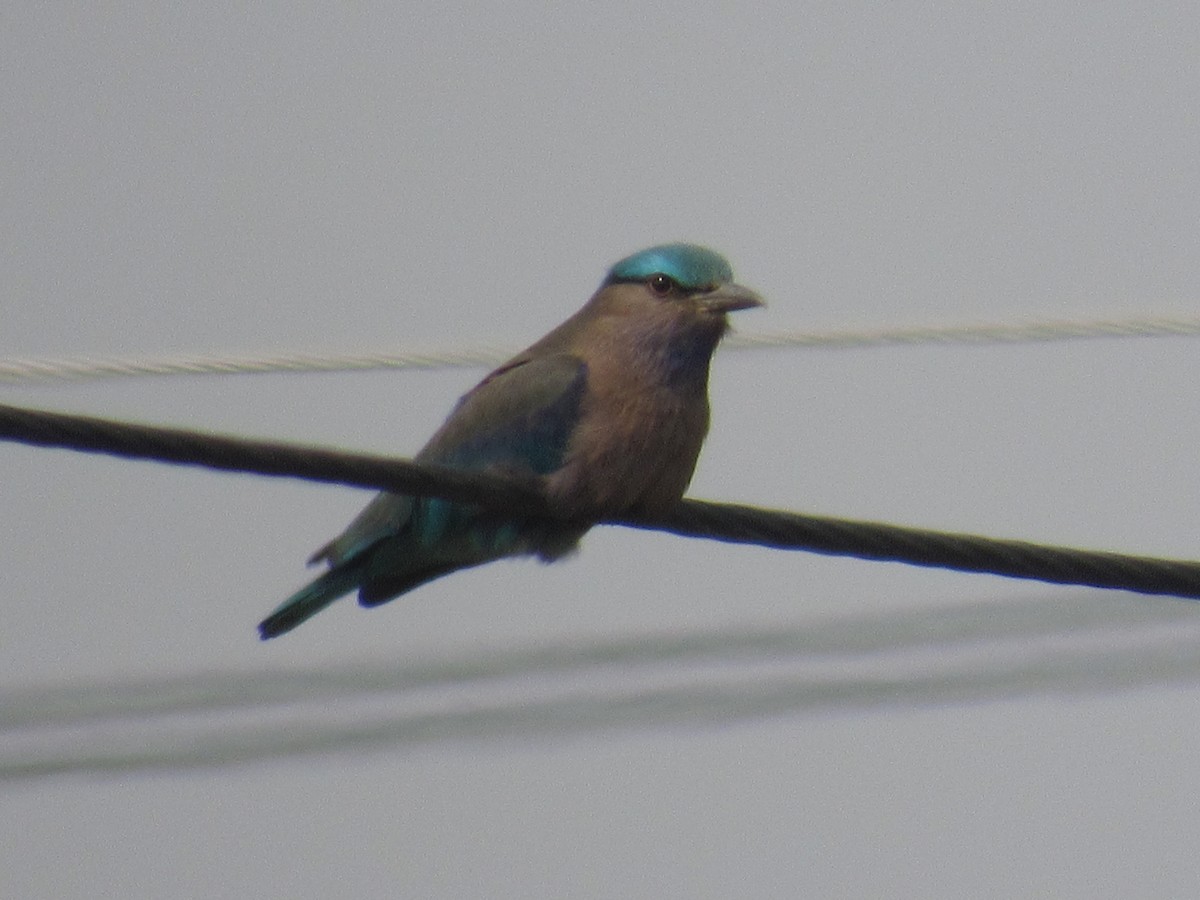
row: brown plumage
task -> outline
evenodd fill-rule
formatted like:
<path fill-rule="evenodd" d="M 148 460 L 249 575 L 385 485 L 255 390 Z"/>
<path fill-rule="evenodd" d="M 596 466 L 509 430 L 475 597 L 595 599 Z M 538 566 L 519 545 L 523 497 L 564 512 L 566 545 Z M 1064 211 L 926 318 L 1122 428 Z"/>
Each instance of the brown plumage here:
<path fill-rule="evenodd" d="M 732 270 L 721 256 L 695 245 L 673 244 L 650 248 L 616 263 L 589 303 L 550 333 L 486 377 L 463 398 L 416 458 L 441 464 L 539 478 L 559 517 L 554 520 L 520 517 L 441 500 L 381 493 L 339 536 L 317 552 L 312 561 L 327 561 L 331 569 L 287 600 L 258 627 L 264 640 L 291 629 L 338 597 L 357 589 L 361 603 L 375 605 L 449 572 L 505 556 L 535 554 L 548 561 L 570 552 L 590 525 L 599 519 L 631 513 L 662 514 L 682 497 L 692 475 L 709 423 L 707 384 L 710 358 L 727 327 L 727 312 L 762 305 L 756 294 L 732 282 Z"/>

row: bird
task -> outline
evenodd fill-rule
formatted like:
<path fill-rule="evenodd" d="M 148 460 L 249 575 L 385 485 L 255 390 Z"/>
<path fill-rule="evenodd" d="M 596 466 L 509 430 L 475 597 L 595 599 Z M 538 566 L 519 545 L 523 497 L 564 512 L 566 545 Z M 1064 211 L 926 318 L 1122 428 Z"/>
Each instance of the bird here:
<path fill-rule="evenodd" d="M 570 554 L 591 525 L 606 518 L 662 515 L 681 499 L 691 479 L 709 424 L 708 380 L 711 357 L 729 326 L 727 313 L 765 305 L 759 294 L 734 282 L 731 266 L 720 254 L 697 244 L 669 243 L 643 249 L 613 264 L 596 292 L 577 313 L 485 377 L 459 400 L 449 416 L 415 457 L 417 461 L 531 479 L 548 501 L 555 517 L 520 515 L 442 499 L 381 492 L 340 535 L 313 553 L 308 564 L 327 563 L 328 570 L 289 597 L 258 625 L 263 641 L 288 632 L 342 596 L 356 591 L 360 605 L 374 607 L 448 573 L 505 557 L 533 555 L 548 563 Z"/>

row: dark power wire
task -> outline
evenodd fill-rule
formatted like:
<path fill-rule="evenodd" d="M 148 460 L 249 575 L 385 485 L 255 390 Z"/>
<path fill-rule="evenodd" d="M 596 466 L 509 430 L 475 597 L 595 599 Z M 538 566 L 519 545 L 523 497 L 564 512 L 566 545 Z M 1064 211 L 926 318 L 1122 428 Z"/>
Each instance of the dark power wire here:
<path fill-rule="evenodd" d="M 715 540 L 1001 575 L 1010 577 L 1200 599 L 1200 563 L 1090 551 L 787 512 L 737 505 L 685 499 L 662 519 L 618 518 L 609 523 Z M 533 484 L 486 473 L 465 471 L 387 457 L 141 425 L 0 405 L 0 440 L 280 477 L 289 477 L 471 502 L 517 513 L 554 517 L 554 511 Z"/>
<path fill-rule="evenodd" d="M 1049 582 L 1200 599 L 1200 562 L 1165 559 L 1035 544 L 1029 542 L 803 514 L 731 504 L 685 499 L 661 522 L 622 521 L 618 524 L 652 528 L 686 536 L 835 555 L 991 574 Z"/>

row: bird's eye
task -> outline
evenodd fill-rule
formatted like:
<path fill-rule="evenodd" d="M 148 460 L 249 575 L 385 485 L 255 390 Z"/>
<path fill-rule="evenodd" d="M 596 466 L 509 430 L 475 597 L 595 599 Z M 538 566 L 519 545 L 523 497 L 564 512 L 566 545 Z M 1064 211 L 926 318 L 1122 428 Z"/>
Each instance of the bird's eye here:
<path fill-rule="evenodd" d="M 675 287 L 675 282 L 668 276 L 660 272 L 649 277 L 647 283 L 649 288 L 656 296 L 665 297 L 670 294 Z"/>

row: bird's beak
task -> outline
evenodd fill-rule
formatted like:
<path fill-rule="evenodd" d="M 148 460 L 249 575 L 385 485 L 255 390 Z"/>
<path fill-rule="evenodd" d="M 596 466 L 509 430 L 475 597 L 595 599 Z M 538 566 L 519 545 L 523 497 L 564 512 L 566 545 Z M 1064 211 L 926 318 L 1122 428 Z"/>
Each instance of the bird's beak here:
<path fill-rule="evenodd" d="M 758 294 L 750 289 L 734 283 L 727 283 L 709 293 L 696 296 L 695 300 L 703 310 L 716 314 L 720 314 L 745 309 L 764 306 L 765 302 Z"/>

